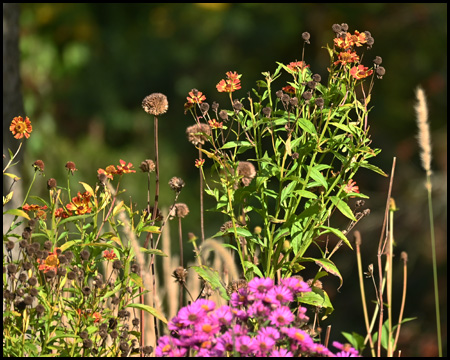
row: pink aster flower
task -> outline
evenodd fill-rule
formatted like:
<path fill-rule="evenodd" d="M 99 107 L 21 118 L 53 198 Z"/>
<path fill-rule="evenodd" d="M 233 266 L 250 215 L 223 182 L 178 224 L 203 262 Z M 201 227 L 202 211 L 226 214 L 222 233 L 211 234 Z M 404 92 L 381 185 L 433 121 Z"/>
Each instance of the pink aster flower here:
<path fill-rule="evenodd" d="M 332 344 L 333 346 L 341 351 L 335 354 L 335 356 L 340 357 L 358 357 L 360 356 L 357 350 L 353 348 L 350 344 L 342 344 L 336 341 L 335 340 Z"/>
<path fill-rule="evenodd" d="M 272 350 L 275 344 L 275 340 L 274 339 L 270 337 L 266 337 L 260 334 L 255 337 L 252 345 L 253 349 L 257 356 L 262 357 L 260 356 L 265 356 L 266 354 Z"/>
<path fill-rule="evenodd" d="M 270 337 L 275 340 L 278 340 L 280 337 L 280 333 L 277 329 L 273 327 L 267 326 L 268 327 L 260 328 L 257 334 L 266 337 Z"/>
<path fill-rule="evenodd" d="M 276 309 L 270 314 L 269 319 L 272 325 L 279 326 L 285 326 L 291 323 L 294 319 L 295 318 L 288 306 L 282 306 Z"/>
<path fill-rule="evenodd" d="M 206 299 L 200 299 L 196 301 L 195 302 L 195 303 L 208 313 L 213 310 L 214 310 L 216 305 L 214 301 Z"/>
<path fill-rule="evenodd" d="M 245 306 L 249 304 L 250 301 L 248 297 L 249 295 L 248 290 L 244 288 L 242 288 L 238 290 L 238 292 L 233 293 L 230 298 L 230 302 L 231 306 L 236 308 L 241 306 Z"/>
<path fill-rule="evenodd" d="M 294 277 L 290 277 L 292 278 L 281 279 L 281 284 L 287 287 L 295 294 L 296 294 L 300 292 L 307 292 L 311 291 L 311 290 L 307 283 L 298 279 Z"/>
<path fill-rule="evenodd" d="M 248 354 L 252 351 L 254 339 L 249 336 L 245 335 L 241 336 L 239 336 L 235 338 L 235 343 L 236 351 L 241 354 L 239 355 L 244 355 Z"/>
<path fill-rule="evenodd" d="M 204 309 L 196 302 L 193 303 L 179 310 L 178 317 L 180 322 L 187 326 L 195 324 L 200 322 L 205 317 L 206 313 Z"/>
<path fill-rule="evenodd" d="M 282 348 L 278 350 L 273 350 L 269 356 L 270 357 L 293 357 L 293 356 L 292 352 L 288 351 L 287 349 Z"/>
<path fill-rule="evenodd" d="M 271 303 L 273 303 L 279 305 L 283 305 L 293 301 L 293 296 L 292 292 L 288 287 L 283 285 L 273 287 L 267 294 L 267 297 L 271 299 Z"/>
<path fill-rule="evenodd" d="M 232 312 L 228 305 L 223 305 L 210 314 L 209 315 L 210 318 L 213 319 L 222 325 L 230 325 L 234 317 Z"/>
<path fill-rule="evenodd" d="M 259 317 L 266 318 L 269 316 L 271 309 L 267 306 L 261 300 L 257 300 L 254 302 L 248 308 L 247 313 L 251 318 L 255 318 Z"/>
<path fill-rule="evenodd" d="M 281 330 L 282 333 L 286 334 L 289 338 L 293 339 L 298 346 L 302 351 L 310 351 L 314 344 L 314 342 L 312 338 L 305 331 L 295 328 L 294 327 L 290 328 L 283 327 Z"/>
<path fill-rule="evenodd" d="M 274 282 L 273 279 L 269 278 L 258 278 L 254 277 L 248 284 L 248 289 L 254 293 L 256 295 L 263 295 L 268 291 L 274 286 Z"/>

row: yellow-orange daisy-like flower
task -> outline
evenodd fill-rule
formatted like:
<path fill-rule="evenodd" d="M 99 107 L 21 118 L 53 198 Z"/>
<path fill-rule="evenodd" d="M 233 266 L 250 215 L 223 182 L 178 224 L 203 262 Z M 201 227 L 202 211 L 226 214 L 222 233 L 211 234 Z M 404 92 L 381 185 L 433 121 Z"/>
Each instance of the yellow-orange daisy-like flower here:
<path fill-rule="evenodd" d="M 198 168 L 202 167 L 204 165 L 205 161 L 205 159 L 196 159 L 195 162 L 195 166 Z"/>
<path fill-rule="evenodd" d="M 196 104 L 201 104 L 205 99 L 206 101 L 206 96 L 201 92 L 196 89 L 193 89 L 193 90 L 189 92 L 189 96 L 187 98 L 188 102 L 193 104 L 198 103 Z"/>
<path fill-rule="evenodd" d="M 347 184 L 343 187 L 343 190 L 347 193 L 360 193 L 359 188 L 360 187 L 356 186 L 356 182 L 354 180 L 350 179 Z"/>
<path fill-rule="evenodd" d="M 351 63 L 359 61 L 359 56 L 355 53 L 357 52 L 353 52 L 350 50 L 345 51 L 347 52 L 340 52 L 338 55 L 338 59 L 335 63 L 334 61 L 334 65 L 343 64 L 341 65 L 346 65 L 347 63 Z"/>
<path fill-rule="evenodd" d="M 91 195 L 87 192 L 84 192 L 82 195 L 79 191 L 77 196 L 73 198 L 71 203 L 67 204 L 66 208 L 69 210 L 74 211 L 76 215 L 81 215 L 90 213 L 93 209 L 89 206 L 90 204 L 90 199 Z"/>
<path fill-rule="evenodd" d="M 362 46 L 363 44 L 367 43 L 366 34 L 364 33 L 360 33 L 359 31 L 355 31 L 353 35 L 350 33 L 345 33 L 345 37 L 339 37 L 334 39 L 334 42 L 335 46 L 345 50 L 349 49 L 354 46 L 356 45 L 358 47 Z"/>
<path fill-rule="evenodd" d="M 32 211 L 46 210 L 48 207 L 46 205 L 42 206 L 42 207 L 38 205 L 32 204 L 30 205 L 26 204 L 22 206 L 22 210 L 27 212 Z"/>
<path fill-rule="evenodd" d="M 212 129 L 216 129 L 223 128 L 223 122 L 219 122 L 215 119 L 213 119 L 208 121 L 209 124 Z"/>
<path fill-rule="evenodd" d="M 293 72 L 298 72 L 299 70 L 303 70 L 303 69 L 308 67 L 311 65 L 307 65 L 304 61 L 299 61 L 295 62 L 291 62 L 291 63 L 287 65 L 287 68 Z"/>
<path fill-rule="evenodd" d="M 288 85 L 284 87 L 283 86 L 282 90 L 287 93 L 291 94 L 295 94 L 296 91 L 294 87 L 290 85 Z"/>
<path fill-rule="evenodd" d="M 97 323 L 101 321 L 102 319 L 102 317 L 100 313 L 96 312 L 94 312 L 93 315 L 92 315 L 95 320 L 94 319 L 94 323 Z"/>
<path fill-rule="evenodd" d="M 369 76 L 373 73 L 373 70 L 368 70 L 368 67 L 364 67 L 363 65 L 357 65 L 359 66 L 355 66 L 350 69 L 350 74 L 357 80 L 365 78 Z"/>
<path fill-rule="evenodd" d="M 128 165 L 124 160 L 119 160 L 120 164 L 120 165 L 117 166 L 117 174 L 122 175 L 120 174 L 129 173 L 134 173 L 137 171 L 130 169 L 134 166 L 129 161 Z"/>
<path fill-rule="evenodd" d="M 103 174 L 108 178 L 112 180 L 113 180 L 113 175 L 115 175 L 118 173 L 116 169 L 113 165 L 110 165 L 106 167 L 105 170 L 100 168 L 98 169 L 97 173 L 99 174 Z"/>
<path fill-rule="evenodd" d="M 61 218 L 63 219 L 68 218 L 68 217 L 73 215 L 71 211 L 67 211 L 63 208 L 58 208 L 55 212 L 55 218 Z"/>
<path fill-rule="evenodd" d="M 108 260 L 113 260 L 117 257 L 116 256 L 115 252 L 111 249 L 112 250 L 105 250 L 103 253 L 103 257 Z"/>
<path fill-rule="evenodd" d="M 217 90 L 220 92 L 226 92 L 230 93 L 235 91 L 242 88 L 241 87 L 240 80 L 238 79 L 228 79 L 226 80 L 222 79 L 216 86 Z"/>
<path fill-rule="evenodd" d="M 19 117 L 14 117 L 9 128 L 12 133 L 16 139 L 20 139 L 24 137 L 24 135 L 27 140 L 30 136 L 31 131 L 32 133 L 32 126 L 30 121 L 28 117 L 25 117 L 25 121 L 21 116 L 17 116 Z"/>
<path fill-rule="evenodd" d="M 235 72 L 228 71 L 227 73 L 226 71 L 227 78 L 230 80 L 239 80 L 242 75 L 243 74 L 238 74 L 235 70 Z"/>
<path fill-rule="evenodd" d="M 48 272 L 49 270 L 53 270 L 57 271 L 57 267 L 58 268 L 60 263 L 57 254 L 57 249 L 59 248 L 55 248 L 54 252 L 49 253 L 46 259 L 37 259 L 38 263 L 40 264 L 38 269 L 44 271 L 44 273 Z"/>

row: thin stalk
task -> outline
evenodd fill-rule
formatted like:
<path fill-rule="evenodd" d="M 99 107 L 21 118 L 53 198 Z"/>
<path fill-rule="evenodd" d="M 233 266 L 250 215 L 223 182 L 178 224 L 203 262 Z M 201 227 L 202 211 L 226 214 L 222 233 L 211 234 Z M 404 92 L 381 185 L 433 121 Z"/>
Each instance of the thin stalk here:
<path fill-rule="evenodd" d="M 205 240 L 204 227 L 204 215 L 203 196 L 203 179 L 201 166 L 199 170 L 200 172 L 200 216 L 201 234 L 202 244 L 203 244 Z M 202 153 L 201 148 L 202 150 L 202 145 L 200 142 L 199 147 L 199 158 L 201 162 L 202 160 Z"/>
<path fill-rule="evenodd" d="M 362 267 L 360 247 L 361 243 L 361 234 L 357 229 L 354 233 L 355 238 L 356 250 L 356 254 L 358 270 L 359 279 L 361 296 L 362 306 L 363 308 L 364 318 L 367 334 L 369 340 L 372 357 L 375 357 L 375 351 L 370 327 L 369 322 L 365 293 L 363 277 L 363 271 Z"/>
<path fill-rule="evenodd" d="M 439 357 L 442 357 L 442 346 L 441 333 L 440 312 L 439 299 L 438 282 L 437 267 L 436 252 L 435 237 L 434 224 L 432 202 L 432 186 L 430 172 L 427 172 L 427 180 L 426 185 L 428 196 L 428 202 L 430 225 L 431 246 L 432 254 L 433 272 L 434 290 L 436 319 L 437 335 L 438 345 Z"/>
<path fill-rule="evenodd" d="M 397 328 L 396 334 L 393 347 L 395 349 L 397 346 L 397 342 L 399 337 L 401 325 L 403 317 L 403 313 L 405 306 L 406 297 L 407 283 L 407 253 L 402 251 L 401 255 L 401 259 L 403 262 L 403 284 L 402 299 L 400 311 Z"/>
<path fill-rule="evenodd" d="M 183 255 L 183 251 L 182 232 L 182 228 L 181 217 L 178 217 L 178 227 L 179 237 L 180 257 L 180 266 L 184 269 Z M 180 288 L 179 303 L 180 308 L 183 307 L 183 292 L 184 288 Z"/>
<path fill-rule="evenodd" d="M 392 290 L 393 266 L 393 214 L 395 210 L 395 206 L 392 206 L 393 202 L 392 200 L 391 207 L 389 213 L 390 218 L 389 223 L 389 247 L 386 260 L 388 265 L 388 270 L 386 274 L 387 284 L 387 299 L 388 321 L 388 340 L 387 357 L 393 357 L 392 338 L 393 333 L 392 326 Z"/>

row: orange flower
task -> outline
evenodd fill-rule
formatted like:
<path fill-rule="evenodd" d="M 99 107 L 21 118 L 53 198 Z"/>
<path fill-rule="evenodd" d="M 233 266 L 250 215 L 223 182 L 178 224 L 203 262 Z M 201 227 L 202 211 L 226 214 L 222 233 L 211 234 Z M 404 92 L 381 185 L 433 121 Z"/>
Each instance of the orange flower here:
<path fill-rule="evenodd" d="M 213 119 L 208 121 L 209 124 L 212 129 L 216 129 L 223 128 L 223 122 L 219 122 L 215 119 Z"/>
<path fill-rule="evenodd" d="M 33 204 L 31 205 L 25 204 L 24 206 L 23 204 L 22 210 L 27 212 L 32 211 L 46 210 L 47 208 L 47 206 L 45 205 L 41 207 L 41 206 Z"/>
<path fill-rule="evenodd" d="M 61 218 L 63 219 L 68 218 L 68 217 L 73 215 L 71 211 L 67 211 L 63 208 L 58 208 L 55 212 L 55 218 Z"/>
<path fill-rule="evenodd" d="M 189 92 L 189 96 L 187 98 L 188 102 L 194 104 L 194 103 L 201 104 L 205 99 L 206 101 L 206 96 L 201 92 L 196 89 L 193 89 L 193 90 Z"/>
<path fill-rule="evenodd" d="M 131 167 L 133 167 L 132 163 L 129 162 L 127 165 L 126 162 L 122 160 L 119 160 L 120 163 L 121 164 L 117 166 L 117 174 L 120 175 L 126 173 L 133 173 L 137 172 L 135 170 L 131 170 Z"/>
<path fill-rule="evenodd" d="M 195 166 L 198 168 L 202 167 L 204 165 L 205 161 L 205 159 L 196 159 L 195 162 Z"/>
<path fill-rule="evenodd" d="M 92 212 L 92 208 L 88 205 L 90 205 L 90 199 L 91 195 L 87 192 L 84 192 L 82 195 L 79 191 L 77 196 L 73 198 L 71 203 L 67 204 L 66 208 L 75 212 L 76 215 L 81 215 Z"/>
<path fill-rule="evenodd" d="M 282 90 L 287 93 L 291 94 L 295 94 L 295 90 L 296 91 L 294 87 L 290 85 L 283 87 Z"/>
<path fill-rule="evenodd" d="M 56 252 L 58 248 L 55 248 L 54 252 L 49 253 L 46 259 L 45 260 L 41 259 L 37 259 L 38 263 L 40 264 L 38 269 L 44 271 L 44 273 L 48 272 L 49 270 L 53 270 L 57 271 L 58 266 L 59 268 L 59 263 L 60 263 Z"/>
<path fill-rule="evenodd" d="M 360 187 L 356 186 L 356 182 L 354 180 L 350 179 L 347 184 L 343 187 L 343 190 L 347 193 L 360 193 L 359 188 Z"/>
<path fill-rule="evenodd" d="M 241 74 L 237 74 L 237 72 L 233 72 L 230 71 L 226 72 L 227 78 L 230 80 L 239 80 L 242 75 Z"/>
<path fill-rule="evenodd" d="M 359 66 L 355 66 L 350 69 L 350 74 L 357 80 L 365 78 L 369 76 L 373 73 L 373 70 L 369 70 L 368 72 L 368 67 L 364 67 L 363 65 L 357 65 Z"/>
<path fill-rule="evenodd" d="M 30 121 L 28 117 L 25 118 L 25 120 L 20 116 L 17 117 L 14 117 L 9 128 L 12 133 L 16 139 L 20 139 L 24 137 L 24 135 L 27 140 L 30 136 L 31 131 L 32 133 L 32 126 Z"/>
<path fill-rule="evenodd" d="M 365 43 L 367 43 L 366 37 L 366 33 L 360 33 L 359 31 L 355 31 L 353 35 L 349 33 L 345 33 L 345 38 L 341 37 L 335 38 L 334 41 L 335 46 L 345 50 L 350 48 L 356 45 L 358 47 L 362 46 Z"/>
<path fill-rule="evenodd" d="M 242 88 L 241 87 L 240 80 L 238 79 L 228 79 L 226 80 L 222 79 L 216 86 L 217 90 L 220 92 L 228 92 L 230 93 L 235 91 Z"/>
<path fill-rule="evenodd" d="M 291 62 L 288 66 L 287 64 L 287 68 L 293 72 L 298 72 L 299 70 L 303 70 L 303 69 L 308 67 L 311 65 L 307 65 L 304 61 L 299 61 L 295 62 Z"/>
<path fill-rule="evenodd" d="M 347 52 L 340 52 L 338 56 L 338 59 L 335 63 L 334 61 L 334 65 L 340 64 L 345 65 L 348 63 L 356 62 L 359 61 L 359 56 L 355 53 L 357 52 L 353 52 L 350 50 L 345 51 Z"/>
<path fill-rule="evenodd" d="M 95 320 L 94 319 L 94 323 L 98 323 L 102 318 L 101 314 L 97 312 L 94 312 L 92 316 L 93 316 Z"/>
<path fill-rule="evenodd" d="M 106 175 L 106 177 L 112 180 L 113 180 L 113 175 L 119 174 L 118 173 L 116 169 L 113 165 L 110 165 L 104 170 L 100 168 L 99 167 L 98 172 L 97 170 L 98 174 L 102 174 Z"/>
<path fill-rule="evenodd" d="M 111 249 L 112 250 L 105 250 L 103 253 L 103 257 L 108 260 L 113 260 L 117 257 L 116 256 L 115 252 Z"/>

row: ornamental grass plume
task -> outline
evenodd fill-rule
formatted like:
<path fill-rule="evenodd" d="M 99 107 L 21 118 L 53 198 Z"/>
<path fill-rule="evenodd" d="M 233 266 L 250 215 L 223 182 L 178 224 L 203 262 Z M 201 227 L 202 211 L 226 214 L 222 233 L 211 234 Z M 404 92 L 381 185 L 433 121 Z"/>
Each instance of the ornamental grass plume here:
<path fill-rule="evenodd" d="M 432 253 L 435 304 L 437 336 L 439 356 L 442 357 L 441 327 L 440 322 L 440 310 L 439 301 L 438 280 L 437 271 L 436 250 L 434 230 L 434 224 L 432 203 L 431 160 L 431 140 L 428 119 L 428 108 L 424 91 L 420 86 L 416 90 L 416 94 L 417 102 L 415 106 L 416 115 L 416 119 L 419 131 L 417 136 L 421 153 L 421 159 L 422 165 L 426 173 L 426 187 L 428 195 L 428 201 L 430 225 L 430 233 Z"/>

